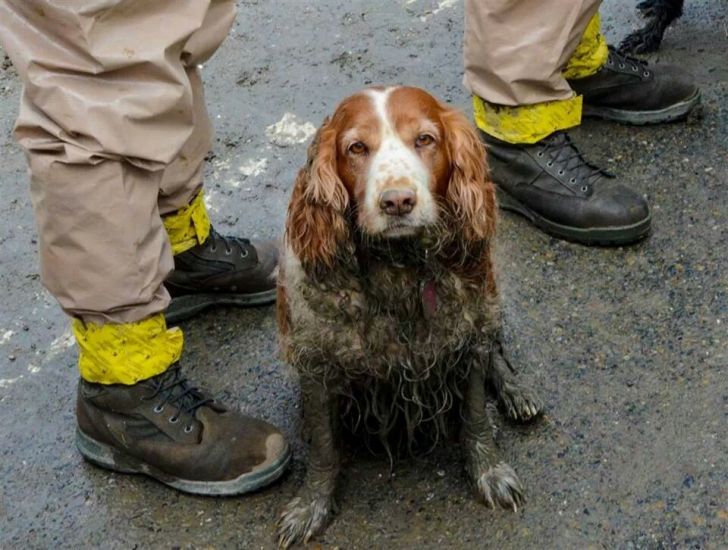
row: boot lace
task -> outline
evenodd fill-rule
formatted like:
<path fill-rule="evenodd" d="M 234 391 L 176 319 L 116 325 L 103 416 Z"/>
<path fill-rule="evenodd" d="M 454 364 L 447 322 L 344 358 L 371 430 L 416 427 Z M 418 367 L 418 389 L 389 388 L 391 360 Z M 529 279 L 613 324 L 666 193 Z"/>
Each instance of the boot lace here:
<path fill-rule="evenodd" d="M 546 164 L 549 168 L 554 165 L 560 166 L 557 174 L 564 177 L 568 172 L 571 176 L 568 181 L 573 187 L 581 182 L 581 192 L 588 192 L 589 186 L 602 177 L 614 177 L 611 173 L 587 161 L 566 132 L 556 132 L 542 141 L 543 147 L 536 156 L 549 158 Z"/>
<path fill-rule="evenodd" d="M 194 417 L 196 410 L 214 401 L 206 396 L 197 388 L 191 385 L 181 372 L 179 365 L 174 365 L 165 372 L 149 380 L 154 390 L 153 394 L 144 399 L 150 401 L 161 397 L 161 401 L 153 409 L 155 413 L 161 413 L 165 406 L 169 404 L 177 407 L 179 412 L 168 419 L 170 423 L 176 423 L 182 415 Z M 184 431 L 188 434 L 192 429 L 192 425 L 187 424 Z"/>
<path fill-rule="evenodd" d="M 220 235 L 214 228 L 210 228 L 210 234 L 205 244 L 208 244 L 210 252 L 215 252 L 220 247 L 224 247 L 226 256 L 231 256 L 236 250 L 242 258 L 246 258 L 249 254 L 249 248 L 252 246 L 249 240 L 244 238 L 232 237 Z"/>
<path fill-rule="evenodd" d="M 609 67 L 617 67 L 621 70 L 630 69 L 633 73 L 638 74 L 641 72 L 643 77 L 647 77 L 650 76 L 650 70 L 647 68 L 648 64 L 646 61 L 621 53 L 611 46 L 608 46 L 609 50 L 608 58 L 606 64 Z"/>

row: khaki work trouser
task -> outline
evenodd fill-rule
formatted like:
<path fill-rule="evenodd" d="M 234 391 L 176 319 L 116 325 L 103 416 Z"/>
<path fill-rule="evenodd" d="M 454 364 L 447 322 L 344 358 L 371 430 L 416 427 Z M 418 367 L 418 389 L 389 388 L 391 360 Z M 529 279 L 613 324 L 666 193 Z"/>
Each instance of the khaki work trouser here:
<path fill-rule="evenodd" d="M 607 46 L 601 34 L 598 14 L 599 0 L 465 0 L 464 84 L 474 97 L 476 123 L 483 130 L 501 139 L 514 143 L 532 143 L 555 131 L 578 125 L 581 115 L 581 98 L 575 96 L 566 78 L 581 78 L 593 74 L 606 62 Z"/>
<path fill-rule="evenodd" d="M 31 192 L 38 228 L 42 281 L 69 315 L 94 323 L 123 323 L 139 321 L 166 308 L 170 298 L 162 283 L 173 267 L 172 249 L 161 217 L 188 205 L 200 190 L 203 160 L 211 145 L 211 131 L 197 65 L 207 60 L 225 38 L 234 19 L 234 0 L 64 0 L 0 0 L 0 42 L 20 74 L 24 87 L 15 136 L 27 154 L 31 178 Z"/>

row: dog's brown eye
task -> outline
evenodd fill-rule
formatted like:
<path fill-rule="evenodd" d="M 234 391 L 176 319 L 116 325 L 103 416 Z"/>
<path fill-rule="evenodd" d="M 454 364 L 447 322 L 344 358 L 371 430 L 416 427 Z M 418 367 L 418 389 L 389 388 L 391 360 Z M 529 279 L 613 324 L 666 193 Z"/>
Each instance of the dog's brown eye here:
<path fill-rule="evenodd" d="M 356 155 L 360 155 L 365 154 L 368 150 L 367 146 L 361 141 L 357 141 L 350 145 L 348 148 L 349 153 Z"/>
<path fill-rule="evenodd" d="M 421 134 L 416 138 L 415 145 L 417 147 L 423 147 L 431 144 L 435 141 L 434 137 L 428 134 Z"/>

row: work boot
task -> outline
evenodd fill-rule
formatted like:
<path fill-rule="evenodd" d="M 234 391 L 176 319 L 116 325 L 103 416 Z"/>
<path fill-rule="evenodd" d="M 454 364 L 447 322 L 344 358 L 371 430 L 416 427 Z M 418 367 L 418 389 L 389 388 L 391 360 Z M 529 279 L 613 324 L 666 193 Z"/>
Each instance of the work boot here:
<path fill-rule="evenodd" d="M 700 103 L 700 92 L 692 78 L 685 70 L 673 65 L 660 65 L 649 69 L 647 62 L 621 54 L 610 47 L 607 62 L 598 72 L 591 76 L 567 81 L 575 93 L 583 96 L 583 115 L 619 122 L 639 125 L 668 122 L 686 117 L 693 108 Z"/>
<path fill-rule="evenodd" d="M 77 402 L 77 446 L 82 455 L 91 462 L 117 472 L 144 474 L 183 492 L 205 495 L 232 495 L 250 492 L 271 483 L 283 473 L 290 459 L 290 450 L 281 433 L 271 424 L 229 410 L 189 384 L 176 365 L 161 374 L 133 385 L 103 385 L 79 381 Z"/>
<path fill-rule="evenodd" d="M 268 304 L 275 301 L 278 249 L 272 241 L 266 241 L 253 243 L 246 239 L 222 236 L 213 229 L 205 242 L 175 256 L 175 270 L 164 282 L 173 300 L 165 314 L 168 323 L 172 324 L 188 318 L 213 305 L 228 305 L 247 306 Z"/>
<path fill-rule="evenodd" d="M 585 160 L 566 132 L 557 132 L 534 144 L 509 144 L 482 132 L 481 136 L 486 146 L 492 178 L 495 183 L 500 207 L 523 215 L 538 227 L 553 236 L 586 244 L 617 245 L 627 244 L 645 237 L 650 229 L 651 217 L 645 200 L 619 182 L 614 176 Z"/>

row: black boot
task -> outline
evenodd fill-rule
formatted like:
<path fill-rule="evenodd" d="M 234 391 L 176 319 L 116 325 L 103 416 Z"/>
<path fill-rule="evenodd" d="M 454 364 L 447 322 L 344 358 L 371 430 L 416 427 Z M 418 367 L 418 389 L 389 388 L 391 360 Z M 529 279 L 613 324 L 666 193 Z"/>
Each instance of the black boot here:
<path fill-rule="evenodd" d="M 661 65 L 650 68 L 646 62 L 620 54 L 610 47 L 608 61 L 596 74 L 580 79 L 569 80 L 569 84 L 576 93 L 583 96 L 583 115 L 636 125 L 662 123 L 685 118 L 692 109 L 700 103 L 700 91 L 687 71 L 674 65 Z"/>
<path fill-rule="evenodd" d="M 646 200 L 620 183 L 614 176 L 585 160 L 566 132 L 557 132 L 534 144 L 509 144 L 482 132 L 481 136 L 486 146 L 492 178 L 495 183 L 500 207 L 522 214 L 538 227 L 553 236 L 586 244 L 619 245 L 631 243 L 645 237 L 650 230 L 651 218 Z"/>
<path fill-rule="evenodd" d="M 175 256 L 175 270 L 164 283 L 173 299 L 165 315 L 170 324 L 190 317 L 207 307 L 214 305 L 226 305 L 249 306 L 269 304 L 275 301 L 278 249 L 274 242 L 261 242 L 253 243 L 246 239 L 221 236 L 213 228 L 205 242 Z"/>

